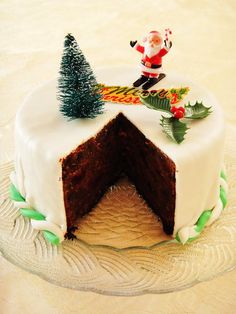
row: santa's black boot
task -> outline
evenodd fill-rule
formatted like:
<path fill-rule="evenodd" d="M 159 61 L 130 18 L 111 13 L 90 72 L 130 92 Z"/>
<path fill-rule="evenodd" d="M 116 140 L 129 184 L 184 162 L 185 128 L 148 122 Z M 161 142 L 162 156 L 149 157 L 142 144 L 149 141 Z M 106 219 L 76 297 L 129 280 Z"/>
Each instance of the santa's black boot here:
<path fill-rule="evenodd" d="M 149 78 L 146 76 L 142 75 L 139 79 L 134 82 L 133 85 L 134 87 L 138 87 L 146 82 Z"/>
<path fill-rule="evenodd" d="M 149 79 L 142 87 L 143 90 L 147 90 L 155 85 L 158 81 L 158 79 L 156 78 L 149 78 Z"/>
<path fill-rule="evenodd" d="M 142 87 L 143 90 L 147 90 L 152 87 L 156 84 L 166 76 L 164 73 L 160 73 L 157 78 L 149 78 L 149 79 Z"/>

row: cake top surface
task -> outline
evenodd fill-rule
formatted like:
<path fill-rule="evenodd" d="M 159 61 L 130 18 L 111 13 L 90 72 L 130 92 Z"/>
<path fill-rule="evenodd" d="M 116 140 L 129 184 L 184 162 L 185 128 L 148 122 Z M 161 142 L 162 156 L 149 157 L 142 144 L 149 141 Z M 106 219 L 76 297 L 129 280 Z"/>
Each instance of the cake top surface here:
<path fill-rule="evenodd" d="M 79 145 L 98 133 L 110 120 L 116 117 L 118 113 L 122 112 L 143 134 L 178 164 L 178 158 L 184 159 L 185 153 L 188 159 L 190 149 L 193 153 L 199 146 L 209 142 L 220 134 L 224 125 L 224 121 L 220 107 L 213 95 L 212 95 L 202 87 L 198 86 L 189 80 L 177 74 L 170 74 L 155 86 L 159 89 L 163 88 L 167 89 L 172 88 L 189 87 L 189 92 L 179 104 L 180 105 L 202 101 L 205 106 L 212 107 L 212 113 L 206 119 L 195 121 L 191 123 L 191 128 L 185 136 L 185 141 L 180 144 L 177 144 L 169 140 L 163 132 L 160 123 L 160 119 L 163 113 L 150 109 L 143 105 L 132 105 L 118 104 L 106 102 L 104 113 L 93 119 L 78 119 L 69 121 L 59 113 L 59 102 L 57 99 L 57 84 L 56 80 L 51 81 L 34 90 L 28 97 L 21 108 L 18 112 L 16 120 L 17 130 L 25 134 L 25 140 L 30 141 L 29 134 L 34 140 L 31 145 L 39 145 L 44 152 L 47 152 L 47 159 L 55 158 L 59 159 L 66 156 Z M 97 82 L 111 85 L 132 86 L 132 82 L 137 75 L 138 70 L 127 67 L 102 68 L 96 72 Z"/>

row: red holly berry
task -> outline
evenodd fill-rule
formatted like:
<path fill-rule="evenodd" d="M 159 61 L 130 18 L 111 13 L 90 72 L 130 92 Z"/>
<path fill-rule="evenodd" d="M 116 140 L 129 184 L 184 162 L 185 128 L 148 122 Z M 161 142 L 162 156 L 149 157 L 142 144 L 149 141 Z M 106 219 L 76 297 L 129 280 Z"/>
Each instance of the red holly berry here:
<path fill-rule="evenodd" d="M 185 113 L 185 108 L 180 106 L 179 108 L 178 106 L 178 110 L 183 111 L 181 112 Z"/>
<path fill-rule="evenodd" d="M 174 112 L 174 116 L 176 119 L 180 119 L 184 117 L 184 113 L 180 110 L 178 110 Z"/>
<path fill-rule="evenodd" d="M 172 106 L 170 110 L 172 114 L 173 113 L 174 114 L 177 110 L 178 108 L 174 106 Z"/>

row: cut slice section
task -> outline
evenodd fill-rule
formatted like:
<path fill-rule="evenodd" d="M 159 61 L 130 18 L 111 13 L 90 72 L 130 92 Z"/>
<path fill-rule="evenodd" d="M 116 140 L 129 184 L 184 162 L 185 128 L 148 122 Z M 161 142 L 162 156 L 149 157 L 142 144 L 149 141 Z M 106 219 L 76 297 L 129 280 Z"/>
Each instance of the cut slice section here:
<path fill-rule="evenodd" d="M 175 190 L 175 165 L 173 161 L 142 134 L 142 132 L 121 113 L 120 113 L 103 128 L 98 134 L 79 146 L 66 157 L 62 161 L 62 175 L 65 207 L 66 211 L 68 229 L 76 225 L 79 218 L 90 212 L 111 185 L 125 173 L 136 187 L 137 190 L 154 212 L 157 215 L 161 218 L 164 231 L 168 234 L 173 234 L 176 191 Z"/>

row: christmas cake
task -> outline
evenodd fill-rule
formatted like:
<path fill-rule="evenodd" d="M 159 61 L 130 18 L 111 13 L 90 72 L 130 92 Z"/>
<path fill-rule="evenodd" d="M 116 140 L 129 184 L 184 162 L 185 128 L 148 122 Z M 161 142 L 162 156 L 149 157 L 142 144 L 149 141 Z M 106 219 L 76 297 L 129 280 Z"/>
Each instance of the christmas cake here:
<path fill-rule="evenodd" d="M 46 238 L 54 244 L 62 242 L 66 234 L 71 234 L 79 218 L 91 211 L 109 187 L 123 174 L 127 175 L 153 211 L 162 221 L 164 231 L 183 243 L 197 236 L 205 225 L 212 223 L 220 214 L 226 203 L 226 194 L 227 186 L 223 166 L 224 121 L 221 109 L 216 99 L 206 90 L 180 75 L 169 74 L 156 85 L 157 92 L 139 93 L 132 85 L 138 74 L 138 70 L 125 67 L 96 70 L 97 81 L 103 84 L 102 91 L 105 104 L 86 115 L 86 108 L 80 111 L 81 116 L 76 119 L 65 119 L 66 107 L 61 106 L 61 96 L 58 97 L 58 84 L 56 80 L 45 84 L 32 92 L 16 115 L 15 131 L 16 147 L 15 171 L 11 176 L 11 197 L 22 214 L 30 218 L 33 228 L 43 231 Z M 192 119 L 187 128 L 180 118 Z M 65 103 L 69 106 L 71 93 L 67 93 Z M 202 115 L 206 119 L 197 119 Z M 178 87 L 181 92 L 178 96 Z M 75 113 L 70 111 L 72 117 Z M 63 86 L 61 80 L 59 86 Z"/>

